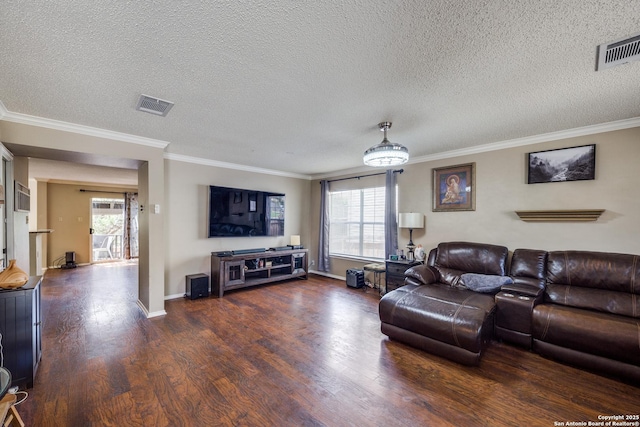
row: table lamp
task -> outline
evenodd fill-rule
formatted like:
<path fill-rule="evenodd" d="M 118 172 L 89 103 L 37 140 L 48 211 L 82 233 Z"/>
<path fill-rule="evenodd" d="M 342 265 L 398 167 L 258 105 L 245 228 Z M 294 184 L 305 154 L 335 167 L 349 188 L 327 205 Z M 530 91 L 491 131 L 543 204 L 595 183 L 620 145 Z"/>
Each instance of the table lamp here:
<path fill-rule="evenodd" d="M 399 213 L 399 222 L 398 224 L 400 228 L 408 228 L 410 233 L 410 240 L 407 246 L 408 249 L 407 254 L 407 259 L 411 261 L 415 260 L 414 253 L 415 246 L 412 240 L 412 233 L 413 229 L 420 229 L 424 228 L 424 215 L 420 213 Z"/>

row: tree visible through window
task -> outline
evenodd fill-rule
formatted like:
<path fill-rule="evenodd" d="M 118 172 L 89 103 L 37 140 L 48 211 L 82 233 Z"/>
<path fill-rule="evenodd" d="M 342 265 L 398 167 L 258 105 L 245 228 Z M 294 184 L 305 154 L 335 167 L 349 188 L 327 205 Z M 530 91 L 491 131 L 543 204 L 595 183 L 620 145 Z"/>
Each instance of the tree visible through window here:
<path fill-rule="evenodd" d="M 380 187 L 362 189 L 330 192 L 330 222 L 329 251 L 331 255 L 342 255 L 358 257 L 385 259 L 385 187 Z"/>

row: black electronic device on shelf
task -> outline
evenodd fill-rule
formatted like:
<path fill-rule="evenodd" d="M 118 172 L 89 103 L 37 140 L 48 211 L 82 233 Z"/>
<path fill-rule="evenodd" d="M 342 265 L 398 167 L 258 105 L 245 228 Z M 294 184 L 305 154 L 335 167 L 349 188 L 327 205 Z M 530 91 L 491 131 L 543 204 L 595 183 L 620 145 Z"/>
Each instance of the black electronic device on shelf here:
<path fill-rule="evenodd" d="M 243 249 L 235 250 L 231 251 L 233 255 L 249 254 L 253 253 L 257 253 L 266 252 L 266 248 L 255 248 L 251 249 Z"/>
<path fill-rule="evenodd" d="M 212 255 L 215 256 L 220 257 L 224 257 L 233 255 L 232 251 L 221 251 L 217 252 L 212 252 Z"/>

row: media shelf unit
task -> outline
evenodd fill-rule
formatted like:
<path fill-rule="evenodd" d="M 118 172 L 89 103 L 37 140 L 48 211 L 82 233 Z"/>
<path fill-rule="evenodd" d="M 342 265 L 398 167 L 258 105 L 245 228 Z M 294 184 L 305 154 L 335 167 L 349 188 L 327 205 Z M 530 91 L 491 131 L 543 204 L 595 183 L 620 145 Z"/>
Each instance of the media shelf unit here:
<path fill-rule="evenodd" d="M 308 249 L 292 249 L 290 250 L 271 250 L 267 251 L 233 255 L 221 255 L 215 252 L 211 256 L 211 279 L 212 295 L 216 297 L 222 297 L 225 291 L 295 278 L 308 279 Z"/>

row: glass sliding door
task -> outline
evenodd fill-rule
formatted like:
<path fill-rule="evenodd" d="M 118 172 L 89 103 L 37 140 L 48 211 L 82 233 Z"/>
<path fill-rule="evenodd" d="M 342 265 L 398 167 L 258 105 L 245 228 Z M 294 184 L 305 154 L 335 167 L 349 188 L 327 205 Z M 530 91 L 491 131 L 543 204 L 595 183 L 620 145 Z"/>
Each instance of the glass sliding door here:
<path fill-rule="evenodd" d="M 92 262 L 118 261 L 124 259 L 123 242 L 125 226 L 124 205 L 124 198 L 120 197 L 118 198 L 92 198 L 91 215 L 91 220 Z"/>

